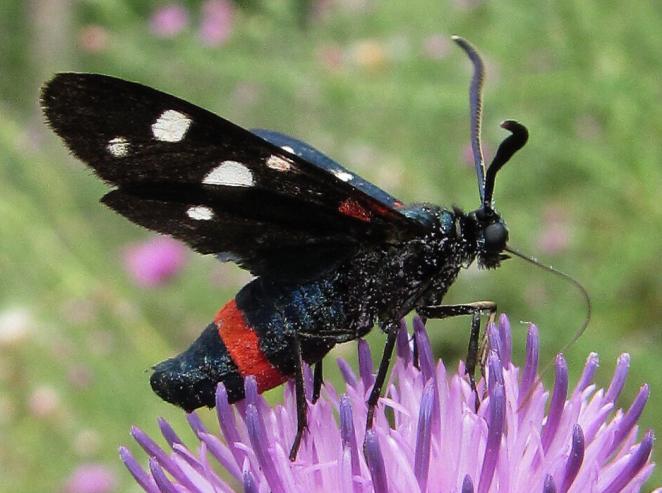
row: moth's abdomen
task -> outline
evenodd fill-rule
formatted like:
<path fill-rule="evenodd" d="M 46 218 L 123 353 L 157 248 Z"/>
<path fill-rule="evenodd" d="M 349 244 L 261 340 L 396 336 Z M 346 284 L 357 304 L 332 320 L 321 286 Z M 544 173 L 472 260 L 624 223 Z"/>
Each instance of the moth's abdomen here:
<path fill-rule="evenodd" d="M 236 303 L 248 324 L 258 336 L 260 352 L 282 375 L 289 376 L 294 375 L 296 367 L 294 337 L 299 341 L 303 360 L 308 363 L 316 363 L 338 342 L 334 335 L 346 326 L 345 305 L 334 282 L 327 279 L 322 279 L 298 286 L 287 287 L 280 284 L 273 284 L 266 280 L 256 279 L 243 288 L 236 296 Z"/>
<path fill-rule="evenodd" d="M 204 406 L 214 407 L 216 386 L 220 381 L 225 385 L 229 401 L 233 402 L 244 398 L 244 377 L 255 376 L 260 392 L 278 386 L 286 380 L 286 376 L 275 366 L 271 363 L 260 347 L 260 336 L 247 322 L 244 314 L 232 299 L 217 314 L 213 322 L 209 324 L 198 338 L 186 351 L 175 357 L 157 364 L 150 379 L 151 387 L 162 399 L 179 406 L 188 411 Z"/>
<path fill-rule="evenodd" d="M 286 375 L 279 370 L 269 359 L 269 355 L 261 348 L 262 338 L 258 331 L 249 324 L 243 311 L 237 306 L 237 302 L 233 299 L 226 304 L 216 315 L 214 322 L 218 330 L 218 334 L 228 353 L 242 377 L 251 376 L 255 377 L 259 393 L 282 384 L 286 379 Z"/>
<path fill-rule="evenodd" d="M 250 375 L 256 379 L 258 391 L 262 392 L 278 386 L 295 373 L 296 363 L 293 336 L 298 338 L 303 359 L 310 364 L 318 361 L 341 339 L 351 339 L 347 332 L 337 335 L 347 323 L 345 312 L 332 283 L 321 281 L 314 282 L 290 290 L 268 284 L 258 279 L 243 288 L 236 297 L 219 310 L 214 320 L 188 349 L 179 355 L 156 365 L 150 381 L 154 391 L 162 398 L 189 411 L 202 406 L 213 406 L 215 402 L 215 390 L 219 382 L 224 383 L 230 403 L 244 398 L 244 379 Z"/>
<path fill-rule="evenodd" d="M 218 329 L 216 323 L 212 323 L 207 326 L 199 337 L 187 350 L 175 357 L 164 361 L 156 365 L 150 379 L 150 383 L 155 393 L 168 402 L 179 406 L 188 411 L 204 406 L 213 406 L 215 402 L 215 392 L 217 383 L 223 381 L 226 387 L 229 399 L 235 401 L 244 398 L 243 385 L 243 378 L 239 370 L 218 333 Z"/>

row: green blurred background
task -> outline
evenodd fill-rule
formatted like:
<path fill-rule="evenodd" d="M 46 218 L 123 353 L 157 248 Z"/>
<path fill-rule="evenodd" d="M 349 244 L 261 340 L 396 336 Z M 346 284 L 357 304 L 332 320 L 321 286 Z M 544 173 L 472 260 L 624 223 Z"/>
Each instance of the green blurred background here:
<path fill-rule="evenodd" d="M 178 429 L 184 429 L 183 413 L 160 401 L 148 388 L 149 366 L 186 347 L 219 308 L 248 278 L 238 268 L 190 253 L 182 270 L 168 281 L 150 289 L 136 283 L 122 261 L 128 246 L 152 236 L 97 203 L 106 188 L 65 151 L 60 141 L 43 125 L 37 102 L 40 85 L 57 71 L 95 71 L 139 81 L 204 106 L 244 126 L 274 128 L 304 139 L 405 201 L 427 201 L 469 209 L 478 206 L 475 179 L 467 158 L 469 65 L 463 53 L 450 43 L 450 34 L 461 34 L 477 46 L 488 64 L 484 134 L 488 156 L 504 136 L 497 123 L 513 117 L 530 127 L 530 144 L 501 172 L 494 196 L 511 230 L 511 243 L 580 279 L 592 295 L 595 313 L 586 334 L 567 353 L 573 382 L 590 350 L 600 353 L 599 384 L 608 385 L 617 355 L 627 350 L 632 356 L 631 373 L 618 405 L 627 407 L 643 382 L 649 382 L 653 394 L 640 424 L 653 429 L 662 416 L 660 230 L 662 219 L 660 202 L 662 113 L 662 9 L 657 2 L 568 1 L 547 2 L 462 0 L 389 2 L 359 0 L 165 3 L 111 0 L 4 0 L 0 9 L 0 463 L 0 491 L 61 491 L 79 464 L 98 463 L 109 467 L 118 491 L 138 491 L 117 460 L 117 445 L 130 444 L 129 429 L 133 423 L 154 434 L 157 416 L 167 416 Z M 494 272 L 465 271 L 446 298 L 449 303 L 492 298 L 511 316 L 519 362 L 526 328 L 519 320 L 535 320 L 542 334 L 542 362 L 549 362 L 579 327 L 584 316 L 584 304 L 578 292 L 559 279 L 516 259 Z M 430 323 L 438 355 L 457 361 L 467 342 L 468 319 Z M 372 349 L 378 352 L 383 336 L 372 333 Z M 662 483 L 658 469 L 650 484 Z M 352 344 L 338 350 L 352 355 Z"/>

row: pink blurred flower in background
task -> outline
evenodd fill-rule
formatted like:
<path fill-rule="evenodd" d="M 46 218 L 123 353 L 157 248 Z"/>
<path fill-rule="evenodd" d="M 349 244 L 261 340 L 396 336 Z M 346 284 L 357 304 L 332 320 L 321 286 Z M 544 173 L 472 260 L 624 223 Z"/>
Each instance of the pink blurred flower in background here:
<path fill-rule="evenodd" d="M 89 24 L 82 27 L 79 32 L 78 41 L 80 48 L 84 51 L 91 54 L 101 53 L 107 49 L 109 44 L 110 38 L 109 34 L 105 27 L 95 24 Z"/>
<path fill-rule="evenodd" d="M 163 38 L 171 38 L 176 36 L 187 27 L 189 20 L 188 10 L 184 6 L 174 3 L 159 7 L 154 11 L 150 19 L 150 27 L 151 31 L 155 36 Z"/>
<path fill-rule="evenodd" d="M 428 58 L 435 60 L 440 60 L 447 57 L 451 50 L 451 42 L 449 36 L 444 34 L 433 34 L 423 39 L 422 48 L 423 54 Z"/>
<path fill-rule="evenodd" d="M 545 208 L 543 215 L 542 228 L 538 235 L 536 242 L 538 250 L 546 254 L 552 255 L 560 253 L 567 249 L 571 240 L 571 230 L 569 222 L 569 212 L 564 207 L 556 205 L 550 205 Z"/>
<path fill-rule="evenodd" d="M 228 40 L 233 30 L 233 23 L 235 15 L 235 7 L 232 1 L 226 0 L 208 0 L 203 3 L 201 10 L 201 24 L 199 30 L 200 36 L 204 43 L 210 46 L 219 46 Z"/>
<path fill-rule="evenodd" d="M 186 260 L 186 249 L 180 242 L 165 236 L 158 236 L 139 244 L 127 247 L 123 253 L 123 262 L 126 271 L 137 284 L 144 287 L 155 287 L 164 283 L 180 271 Z"/>
<path fill-rule="evenodd" d="M 92 463 L 80 465 L 74 470 L 67 481 L 63 490 L 66 493 L 110 493 L 116 491 L 117 483 L 116 474 L 108 467 L 102 464 Z"/>
<path fill-rule="evenodd" d="M 54 386 L 47 384 L 41 384 L 34 389 L 28 396 L 27 407 L 30 413 L 34 418 L 41 419 L 49 419 L 54 418 L 60 414 L 62 410 L 62 398 L 60 393 Z"/>
<path fill-rule="evenodd" d="M 318 47 L 316 51 L 316 57 L 322 64 L 325 68 L 333 72 L 337 72 L 342 69 L 345 61 L 345 54 L 342 48 L 337 43 L 325 43 Z"/>
<path fill-rule="evenodd" d="M 599 389 L 592 381 L 598 366 L 597 354 L 590 354 L 576 387 L 569 388 L 568 368 L 562 354 L 556 357 L 554 388 L 546 391 L 538 376 L 539 341 L 537 327 L 529 325 L 525 366 L 517 367 L 512 360 L 510 324 L 505 316 L 488 327 L 489 353 L 485 378 L 478 383 L 479 409 L 461 364 L 458 372 L 448 371 L 442 361 L 435 362 L 423 322 L 415 318 L 413 338 L 403 329 L 398 336 L 397 355 L 385 395 L 376 411 L 373 429 L 365 433 L 366 399 L 374 380 L 374 368 L 367 342 L 359 341 L 359 373 L 355 375 L 347 361 L 337 360 L 346 385 L 342 396 L 327 382 L 319 400 L 308 408 L 308 431 L 294 463 L 287 458 L 296 427 L 296 408 L 293 384 L 286 386 L 284 404 L 271 407 L 258 393 L 254 378 L 245 379 L 245 400 L 231 407 L 224 386 L 218 385 L 215 410 L 222 435 L 206 427 L 195 412 L 186 417 L 198 442 L 196 448 L 188 448 L 165 419 L 158 420 L 167 448 L 163 449 L 140 429 L 132 428 L 132 435 L 150 459 L 148 473 L 127 449 L 121 446 L 119 455 L 140 486 L 147 492 L 189 492 L 310 493 L 315 492 L 392 493 L 445 492 L 574 493 L 591 491 L 607 493 L 638 492 L 654 468 L 651 458 L 654 435 L 649 430 L 640 437 L 637 422 L 649 397 L 648 385 L 643 385 L 627 411 L 615 407 L 628 373 L 629 355 L 621 355 L 608 390 Z M 308 396 L 312 390 L 312 375 L 307 366 L 305 376 Z M 415 364 L 411 339 L 419 350 Z M 218 466 L 226 470 L 226 477 L 216 473 Z"/>

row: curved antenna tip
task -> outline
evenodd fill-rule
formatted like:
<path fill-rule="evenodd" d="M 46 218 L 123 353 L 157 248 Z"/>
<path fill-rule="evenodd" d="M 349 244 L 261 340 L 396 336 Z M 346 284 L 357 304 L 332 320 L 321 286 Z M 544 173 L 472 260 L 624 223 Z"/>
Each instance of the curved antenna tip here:
<path fill-rule="evenodd" d="M 518 121 L 508 119 L 510 120 L 505 120 L 500 123 L 500 127 L 512 133 L 517 134 L 523 139 L 524 139 L 524 143 L 522 143 L 522 147 L 528 138 L 528 131 L 526 127 Z"/>
<path fill-rule="evenodd" d="M 513 255 L 534 265 L 542 269 L 552 273 L 560 277 L 574 285 L 579 291 L 584 299 L 586 311 L 585 317 L 582 323 L 570 341 L 565 344 L 561 350 L 562 354 L 566 352 L 583 334 L 591 321 L 592 313 L 592 303 L 591 298 L 586 288 L 577 280 L 571 276 L 557 269 L 545 264 L 539 262 L 536 258 L 527 256 L 518 250 L 507 245 L 505 250 Z"/>
<path fill-rule="evenodd" d="M 470 121 L 471 143 L 473 157 L 481 203 L 485 201 L 485 177 L 486 171 L 481 143 L 482 97 L 482 89 L 485 70 L 483 62 L 480 56 L 471 43 L 459 36 L 453 34 L 452 39 L 465 53 L 472 62 L 474 70 L 470 86 L 469 94 L 470 108 Z"/>
<path fill-rule="evenodd" d="M 457 35 L 452 35 L 451 38 L 453 41 L 460 45 L 464 45 L 471 46 L 471 45 L 466 39 L 461 36 Z"/>
<path fill-rule="evenodd" d="M 474 58 L 480 58 L 476 49 L 469 41 L 462 37 L 457 35 L 454 35 L 450 38 L 469 55 L 471 59 L 475 62 Z"/>

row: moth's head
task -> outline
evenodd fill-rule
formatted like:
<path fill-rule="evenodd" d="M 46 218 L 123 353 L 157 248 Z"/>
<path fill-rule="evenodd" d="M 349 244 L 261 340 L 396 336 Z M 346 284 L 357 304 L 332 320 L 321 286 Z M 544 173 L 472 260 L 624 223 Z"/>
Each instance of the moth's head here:
<path fill-rule="evenodd" d="M 506 225 L 501 217 L 495 210 L 480 208 L 470 214 L 470 218 L 474 224 L 475 230 L 476 254 L 479 267 L 491 269 L 499 266 L 502 260 L 508 259 L 510 257 L 502 252 L 506 249 L 509 233 Z"/>

